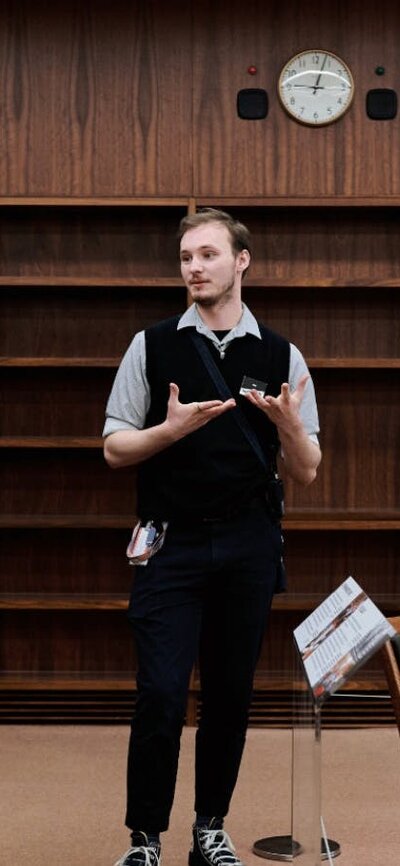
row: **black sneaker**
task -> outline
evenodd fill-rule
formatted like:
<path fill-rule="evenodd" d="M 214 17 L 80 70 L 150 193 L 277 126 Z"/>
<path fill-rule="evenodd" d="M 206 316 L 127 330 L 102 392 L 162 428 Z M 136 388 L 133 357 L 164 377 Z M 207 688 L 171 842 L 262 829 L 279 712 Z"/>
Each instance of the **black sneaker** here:
<path fill-rule="evenodd" d="M 126 851 L 124 855 L 113 865 L 116 866 L 159 866 L 161 858 L 161 846 L 154 844 L 150 845 L 147 837 L 144 832 L 135 832 L 132 836 L 132 847 Z"/>
<path fill-rule="evenodd" d="M 234 847 L 230 838 L 226 832 L 218 824 L 218 819 L 213 818 L 208 826 L 193 826 L 193 846 L 189 854 L 189 866 L 243 866 L 243 863 L 236 857 Z"/>

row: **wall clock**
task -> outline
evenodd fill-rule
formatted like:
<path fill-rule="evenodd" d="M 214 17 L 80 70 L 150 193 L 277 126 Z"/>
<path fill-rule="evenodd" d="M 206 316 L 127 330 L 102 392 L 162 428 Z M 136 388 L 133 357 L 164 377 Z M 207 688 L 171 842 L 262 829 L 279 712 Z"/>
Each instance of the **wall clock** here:
<path fill-rule="evenodd" d="M 317 126 L 327 125 L 339 119 L 350 107 L 354 93 L 354 82 L 352 74 L 347 64 L 339 57 L 330 51 L 322 50 L 307 50 L 299 53 L 287 61 L 281 71 L 278 83 L 278 92 L 281 103 L 288 114 L 295 120 L 306 125 Z"/>

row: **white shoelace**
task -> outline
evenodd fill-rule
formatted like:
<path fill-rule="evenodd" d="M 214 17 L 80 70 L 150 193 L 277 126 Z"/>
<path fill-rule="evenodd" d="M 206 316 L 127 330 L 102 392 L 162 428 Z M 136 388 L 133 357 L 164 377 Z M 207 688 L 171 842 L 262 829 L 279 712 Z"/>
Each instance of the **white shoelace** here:
<path fill-rule="evenodd" d="M 199 828 L 198 831 L 202 846 L 210 861 L 215 864 L 221 864 L 221 866 L 243 866 L 242 862 L 235 856 L 235 849 L 229 836 L 223 829 L 213 830 Z"/>
<path fill-rule="evenodd" d="M 160 859 L 156 849 L 151 846 L 134 846 L 127 850 L 123 856 L 115 864 L 115 866 L 121 866 L 127 857 L 132 854 L 139 855 L 137 859 L 140 864 L 144 866 L 158 866 Z"/>

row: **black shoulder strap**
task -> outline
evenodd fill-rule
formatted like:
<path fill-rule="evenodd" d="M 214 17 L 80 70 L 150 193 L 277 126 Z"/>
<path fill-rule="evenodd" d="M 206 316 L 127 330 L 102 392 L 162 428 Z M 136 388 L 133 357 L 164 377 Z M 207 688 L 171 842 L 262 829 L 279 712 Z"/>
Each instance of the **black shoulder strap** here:
<path fill-rule="evenodd" d="M 191 338 L 206 368 L 214 383 L 221 398 L 225 400 L 233 397 L 226 382 L 200 334 L 195 330 L 191 330 L 190 333 Z M 266 471 L 269 472 L 270 468 L 256 436 L 246 417 L 237 405 L 232 411 L 235 420 Z"/>

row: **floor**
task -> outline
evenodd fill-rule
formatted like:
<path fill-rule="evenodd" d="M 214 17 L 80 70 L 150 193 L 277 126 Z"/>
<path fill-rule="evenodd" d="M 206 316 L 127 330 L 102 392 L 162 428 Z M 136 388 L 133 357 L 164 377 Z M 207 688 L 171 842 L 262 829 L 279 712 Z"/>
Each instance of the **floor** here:
<path fill-rule="evenodd" d="M 129 730 L 126 726 L 3 726 L 1 730 L 0 822 L 2 863 L 12 866 L 111 866 L 129 845 L 129 835 L 123 825 L 124 807 L 125 761 Z M 328 836 L 340 842 L 342 849 L 337 866 L 398 866 L 400 859 L 400 739 L 396 728 L 322 732 L 323 817 Z M 226 825 L 240 858 L 249 866 L 261 866 L 262 860 L 252 852 L 252 845 L 257 839 L 291 832 L 291 783 L 292 737 L 290 730 L 250 729 L 248 736 L 241 772 Z M 192 811 L 194 728 L 185 728 L 183 736 L 176 794 L 169 832 L 163 835 L 163 866 L 185 866 L 191 835 Z M 304 857 L 295 860 L 301 866 Z"/>

